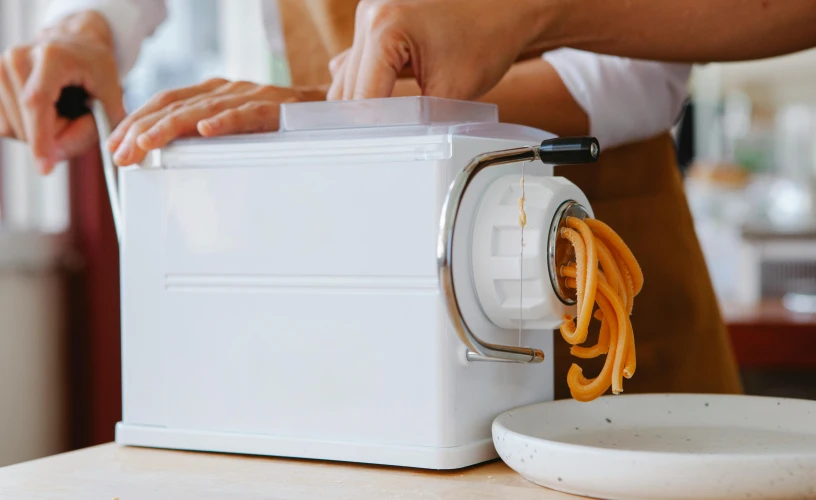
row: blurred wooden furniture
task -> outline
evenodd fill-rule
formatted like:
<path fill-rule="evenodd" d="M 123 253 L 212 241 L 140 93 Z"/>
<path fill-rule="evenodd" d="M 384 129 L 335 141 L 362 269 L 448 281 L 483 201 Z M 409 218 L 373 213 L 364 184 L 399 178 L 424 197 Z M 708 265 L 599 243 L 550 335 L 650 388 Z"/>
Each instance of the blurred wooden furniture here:
<path fill-rule="evenodd" d="M 353 499 L 357 500 L 394 498 L 505 499 L 567 500 L 581 498 L 545 489 L 527 481 L 499 460 L 461 470 L 449 471 L 433 471 L 313 461 L 157 450 L 108 444 L 0 469 L 0 496 L 19 500 L 46 498 L 53 500 L 85 498 L 112 499 L 145 499 L 194 498 L 200 500 L 221 498 L 260 499 L 278 498 L 297 499 Z"/>
<path fill-rule="evenodd" d="M 791 312 L 785 308 L 779 300 L 769 300 L 753 306 L 722 305 L 722 312 L 731 337 L 738 363 L 742 369 L 765 369 L 770 370 L 785 369 L 816 370 L 816 314 L 803 314 Z"/>
<path fill-rule="evenodd" d="M 77 273 L 72 276 L 67 296 L 70 319 L 69 333 L 71 422 L 71 447 L 76 448 L 113 441 L 115 424 L 121 419 L 121 376 L 119 298 L 119 262 L 118 245 L 98 152 L 93 148 L 70 163 L 70 232 L 71 244 L 78 255 L 81 264 Z"/>

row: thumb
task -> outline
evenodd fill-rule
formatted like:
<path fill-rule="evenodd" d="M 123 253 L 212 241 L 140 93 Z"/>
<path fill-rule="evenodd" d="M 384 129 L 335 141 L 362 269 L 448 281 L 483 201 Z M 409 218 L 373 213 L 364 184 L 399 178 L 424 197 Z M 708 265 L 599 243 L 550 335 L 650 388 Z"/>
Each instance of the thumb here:
<path fill-rule="evenodd" d="M 126 112 L 124 107 L 123 98 L 121 91 L 113 89 L 111 91 L 104 93 L 106 94 L 99 97 L 103 105 L 112 129 L 116 127 L 126 116 Z"/>
<path fill-rule="evenodd" d="M 55 156 L 54 161 L 62 161 L 70 159 L 83 153 L 94 146 L 98 141 L 97 129 L 92 115 L 86 115 L 78 119 L 69 122 L 65 129 L 60 132 L 55 139 Z"/>
<path fill-rule="evenodd" d="M 382 39 L 373 40 L 365 46 L 361 60 L 359 71 L 353 92 L 353 99 L 385 98 L 391 96 L 399 74 L 412 60 L 408 43 L 402 40 L 396 41 Z M 390 45 L 386 46 L 385 41 L 391 41 Z"/>
<path fill-rule="evenodd" d="M 332 78 L 336 78 L 338 70 L 339 70 L 346 60 L 351 49 L 347 49 L 339 54 L 329 61 L 329 70 Z"/>

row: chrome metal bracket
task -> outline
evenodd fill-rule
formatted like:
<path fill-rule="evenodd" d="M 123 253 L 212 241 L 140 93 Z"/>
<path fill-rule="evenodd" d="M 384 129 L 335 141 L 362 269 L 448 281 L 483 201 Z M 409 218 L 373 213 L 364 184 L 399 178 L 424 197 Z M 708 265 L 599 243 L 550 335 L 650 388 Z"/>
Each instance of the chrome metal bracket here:
<path fill-rule="evenodd" d="M 541 363 L 544 359 L 544 353 L 540 349 L 491 343 L 480 339 L 469 327 L 463 316 L 457 297 L 453 274 L 454 234 L 463 195 L 477 174 L 486 168 L 513 163 L 538 160 L 548 163 L 559 163 L 563 164 L 588 163 L 596 160 L 600 152 L 597 140 L 593 138 L 564 138 L 544 141 L 541 146 L 532 146 L 487 153 L 477 156 L 454 178 L 442 207 L 437 249 L 437 262 L 441 293 L 452 325 L 458 337 L 467 348 L 466 357 L 467 361 L 489 361 L 527 363 Z M 569 213 L 565 210 L 562 215 Z"/>
<path fill-rule="evenodd" d="M 575 305 L 577 301 L 574 290 L 567 287 L 565 283 L 565 278 L 559 275 L 560 268 L 574 259 L 574 251 L 570 245 L 556 245 L 562 228 L 566 226 L 567 217 L 575 217 L 582 220 L 589 216 L 584 206 L 573 200 L 569 200 L 562 203 L 555 213 L 550 228 L 547 253 L 549 278 L 555 293 L 561 302 L 567 305 Z"/>

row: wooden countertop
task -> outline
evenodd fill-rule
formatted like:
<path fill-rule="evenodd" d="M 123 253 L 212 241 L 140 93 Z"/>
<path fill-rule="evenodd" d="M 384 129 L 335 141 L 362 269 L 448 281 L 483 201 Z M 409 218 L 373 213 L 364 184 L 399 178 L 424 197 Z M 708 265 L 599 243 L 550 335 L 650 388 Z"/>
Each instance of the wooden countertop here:
<path fill-rule="evenodd" d="M 0 498 L 27 499 L 149 500 L 176 499 L 214 500 L 227 498 L 244 499 L 351 499 L 356 500 L 397 498 L 486 499 L 511 499 L 562 500 L 580 498 L 540 487 L 524 479 L 499 460 L 462 470 L 444 472 L 312 461 L 233 455 L 171 451 L 129 447 L 108 444 L 11 466 L 0 469 Z"/>

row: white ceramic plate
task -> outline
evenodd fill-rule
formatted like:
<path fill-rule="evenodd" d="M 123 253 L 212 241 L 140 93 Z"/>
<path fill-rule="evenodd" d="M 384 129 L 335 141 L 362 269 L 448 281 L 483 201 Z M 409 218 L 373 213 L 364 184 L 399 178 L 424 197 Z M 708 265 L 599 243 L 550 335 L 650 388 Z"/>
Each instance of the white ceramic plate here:
<path fill-rule="evenodd" d="M 493 440 L 500 457 L 512 468 L 529 480 L 546 487 L 574 494 L 614 500 L 715 499 L 761 498 L 765 499 L 816 498 L 816 401 L 740 396 L 708 395 L 661 395 L 606 396 L 589 403 L 566 400 L 532 405 L 503 413 L 493 422 Z"/>

